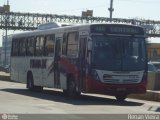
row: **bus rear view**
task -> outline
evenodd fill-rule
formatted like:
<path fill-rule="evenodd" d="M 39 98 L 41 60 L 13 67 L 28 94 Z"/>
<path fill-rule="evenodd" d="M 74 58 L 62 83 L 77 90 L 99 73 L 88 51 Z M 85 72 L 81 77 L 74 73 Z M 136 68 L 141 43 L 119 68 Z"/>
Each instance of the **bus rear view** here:
<path fill-rule="evenodd" d="M 88 48 L 90 49 L 89 55 L 90 60 L 88 80 L 88 87 L 90 91 L 91 92 L 95 93 L 100 93 L 114 95 L 117 99 L 118 100 L 124 100 L 127 96 L 128 94 L 135 93 L 145 93 L 146 91 L 147 77 L 147 63 L 146 44 L 145 37 L 146 37 L 144 29 L 138 26 L 114 24 L 102 25 L 92 25 L 91 28 L 91 38 L 89 42 L 90 43 Z"/>

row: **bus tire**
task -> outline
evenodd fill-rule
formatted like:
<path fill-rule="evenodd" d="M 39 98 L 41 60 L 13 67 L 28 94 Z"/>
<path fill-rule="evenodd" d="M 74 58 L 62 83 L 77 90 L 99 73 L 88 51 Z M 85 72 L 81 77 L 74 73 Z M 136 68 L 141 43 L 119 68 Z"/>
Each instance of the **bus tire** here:
<path fill-rule="evenodd" d="M 42 92 L 43 91 L 43 87 L 41 86 L 34 86 L 34 91 L 38 92 Z"/>
<path fill-rule="evenodd" d="M 115 95 L 115 96 L 118 102 L 119 101 L 124 101 L 127 97 L 127 95 L 125 94 L 118 94 L 120 95 Z"/>
<path fill-rule="evenodd" d="M 68 96 L 67 91 L 66 89 L 63 89 L 63 94 L 66 98 Z"/>
<path fill-rule="evenodd" d="M 78 98 L 76 97 L 80 96 L 80 92 L 76 91 L 76 85 L 75 81 L 71 78 L 70 78 L 67 85 L 67 96 L 71 98 Z"/>
<path fill-rule="evenodd" d="M 27 77 L 27 88 L 31 91 L 35 91 L 40 92 L 44 89 L 43 88 L 42 86 L 35 86 L 34 83 L 33 75 L 30 73 Z"/>
<path fill-rule="evenodd" d="M 27 76 L 27 88 L 31 91 L 35 90 L 34 89 L 33 76 L 30 72 Z"/>

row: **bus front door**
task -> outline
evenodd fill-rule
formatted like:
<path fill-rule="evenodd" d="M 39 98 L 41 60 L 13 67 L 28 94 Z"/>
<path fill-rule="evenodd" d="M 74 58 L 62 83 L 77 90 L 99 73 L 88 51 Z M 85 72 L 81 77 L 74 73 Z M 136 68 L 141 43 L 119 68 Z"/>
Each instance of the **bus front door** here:
<path fill-rule="evenodd" d="M 60 38 L 56 38 L 55 47 L 55 51 L 54 64 L 54 87 L 56 88 L 60 88 L 60 76 L 59 63 L 61 51 L 61 46 L 60 41 L 61 39 Z"/>
<path fill-rule="evenodd" d="M 80 40 L 80 47 L 79 45 L 80 49 L 79 54 L 79 59 L 80 73 L 80 80 L 79 83 L 80 81 L 79 85 L 81 85 L 79 87 L 83 90 L 87 89 L 86 88 L 86 84 L 84 83 L 86 83 L 85 79 L 86 75 L 86 51 L 87 41 L 87 37 L 81 37 Z"/>

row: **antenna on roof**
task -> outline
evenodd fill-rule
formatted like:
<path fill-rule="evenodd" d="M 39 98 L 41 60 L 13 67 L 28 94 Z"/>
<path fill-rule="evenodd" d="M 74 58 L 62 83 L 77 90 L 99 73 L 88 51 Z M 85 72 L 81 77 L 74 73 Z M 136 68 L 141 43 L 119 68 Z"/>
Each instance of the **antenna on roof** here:
<path fill-rule="evenodd" d="M 7 0 L 7 5 L 9 5 L 9 0 Z"/>

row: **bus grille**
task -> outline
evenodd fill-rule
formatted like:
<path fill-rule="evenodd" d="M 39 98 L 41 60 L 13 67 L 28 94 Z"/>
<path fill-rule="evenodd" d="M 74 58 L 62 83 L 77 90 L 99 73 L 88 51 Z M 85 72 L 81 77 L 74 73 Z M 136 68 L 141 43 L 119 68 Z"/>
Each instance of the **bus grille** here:
<path fill-rule="evenodd" d="M 139 79 L 126 79 L 122 80 L 118 79 L 105 79 L 104 82 L 105 83 L 119 84 L 130 84 L 139 83 Z"/>

